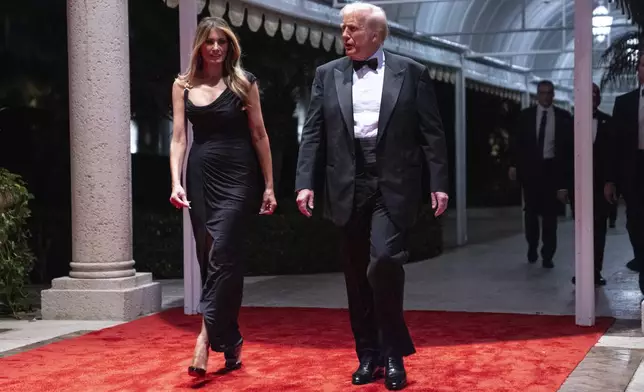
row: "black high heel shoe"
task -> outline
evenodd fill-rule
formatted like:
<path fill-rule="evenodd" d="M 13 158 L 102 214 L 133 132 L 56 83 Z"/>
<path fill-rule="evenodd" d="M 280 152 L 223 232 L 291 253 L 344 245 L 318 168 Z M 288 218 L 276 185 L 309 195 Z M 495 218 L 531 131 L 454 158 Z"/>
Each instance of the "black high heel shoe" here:
<path fill-rule="evenodd" d="M 188 369 L 188 373 L 191 377 L 198 378 L 205 378 L 206 372 L 206 370 L 205 369 L 192 366 L 189 366 Z"/>
<path fill-rule="evenodd" d="M 235 346 L 224 351 L 225 365 L 226 370 L 235 370 L 240 368 L 242 364 L 241 360 L 243 340 L 241 339 Z"/>
<path fill-rule="evenodd" d="M 189 366 L 188 368 L 188 372 L 189 376 L 196 378 L 204 378 L 206 375 L 206 369 L 204 368 L 193 366 Z M 206 351 L 205 358 L 206 356 L 206 363 L 207 363 L 209 355 L 209 345 L 210 344 L 206 343 L 204 348 Z M 194 354 L 196 358 L 199 358 L 202 353 L 201 350 Z M 194 363 L 194 359 L 193 357 L 193 361 Z"/>

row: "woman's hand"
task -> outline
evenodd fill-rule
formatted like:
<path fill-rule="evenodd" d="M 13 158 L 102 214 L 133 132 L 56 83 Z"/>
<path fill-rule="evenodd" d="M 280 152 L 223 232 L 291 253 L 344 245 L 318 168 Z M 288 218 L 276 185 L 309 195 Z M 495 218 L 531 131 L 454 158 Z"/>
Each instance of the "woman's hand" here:
<path fill-rule="evenodd" d="M 268 188 L 264 191 L 262 204 L 259 213 L 262 215 L 271 215 L 275 211 L 277 204 L 273 189 L 272 188 Z"/>
<path fill-rule="evenodd" d="M 190 208 L 190 202 L 187 200 L 185 191 L 181 185 L 173 185 L 170 200 L 171 204 L 177 208 L 181 208 L 185 207 Z"/>

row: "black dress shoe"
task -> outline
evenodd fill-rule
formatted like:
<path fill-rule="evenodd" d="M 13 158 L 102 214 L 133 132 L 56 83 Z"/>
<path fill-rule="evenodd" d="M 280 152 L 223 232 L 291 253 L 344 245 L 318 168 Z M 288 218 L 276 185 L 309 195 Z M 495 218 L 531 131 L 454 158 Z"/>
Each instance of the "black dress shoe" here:
<path fill-rule="evenodd" d="M 370 383 L 383 376 L 383 368 L 373 356 L 369 356 L 361 360 L 360 364 L 357 370 L 353 373 L 352 378 L 352 385 L 362 385 Z"/>
<path fill-rule="evenodd" d="M 535 264 L 538 259 L 538 252 L 535 250 L 529 250 L 527 256 L 528 262 L 531 264 Z"/>
<path fill-rule="evenodd" d="M 607 282 L 601 275 L 596 275 L 594 281 L 595 286 L 605 286 Z M 576 278 L 573 276 L 571 280 L 572 284 L 576 284 Z"/>
<path fill-rule="evenodd" d="M 404 388 L 407 384 L 406 372 L 404 366 L 402 358 L 388 357 L 386 362 L 385 377 L 385 387 L 389 390 L 400 390 Z"/>
<path fill-rule="evenodd" d="M 554 264 L 552 260 L 550 259 L 544 259 L 542 262 L 542 267 L 550 269 L 550 268 L 554 268 Z"/>
<path fill-rule="evenodd" d="M 639 285 L 641 293 L 644 295 L 644 274 L 640 273 L 639 276 Z"/>
<path fill-rule="evenodd" d="M 596 275 L 595 278 L 595 285 L 598 286 L 605 286 L 607 282 L 601 275 Z"/>
<path fill-rule="evenodd" d="M 626 264 L 627 268 L 635 272 L 640 272 L 641 268 L 639 264 L 636 259 L 633 259 Z"/>
<path fill-rule="evenodd" d="M 235 346 L 224 351 L 225 365 L 226 370 L 235 370 L 240 368 L 242 364 L 241 360 L 243 340 L 240 340 Z"/>

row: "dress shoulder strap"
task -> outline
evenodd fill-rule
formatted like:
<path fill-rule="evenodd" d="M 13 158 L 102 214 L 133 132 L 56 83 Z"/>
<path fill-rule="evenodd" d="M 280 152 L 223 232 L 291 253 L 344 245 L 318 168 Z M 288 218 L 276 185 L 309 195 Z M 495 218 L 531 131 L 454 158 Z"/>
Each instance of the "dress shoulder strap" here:
<path fill-rule="evenodd" d="M 188 125 L 187 106 L 188 100 L 189 88 L 185 87 L 184 90 L 183 99 L 184 97 L 184 122 L 185 132 L 188 132 Z"/>

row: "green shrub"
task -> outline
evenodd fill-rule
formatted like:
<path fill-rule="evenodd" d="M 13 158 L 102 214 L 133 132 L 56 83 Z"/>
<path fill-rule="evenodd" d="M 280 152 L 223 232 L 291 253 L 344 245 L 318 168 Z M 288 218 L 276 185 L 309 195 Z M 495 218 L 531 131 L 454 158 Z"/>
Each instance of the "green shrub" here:
<path fill-rule="evenodd" d="M 133 251 L 136 270 L 142 272 L 152 272 L 155 279 L 183 278 L 183 254 L 182 213 L 168 203 L 167 207 L 149 209 L 138 207 L 133 210 L 133 224 L 134 240 Z"/>
<path fill-rule="evenodd" d="M 27 220 L 31 213 L 28 204 L 31 196 L 20 176 L 11 173 L 5 169 L 0 168 L 0 302 L 7 306 L 14 315 L 24 307 L 23 301 L 26 297 L 23 289 L 34 262 L 34 257 L 28 246 L 29 233 L 27 229 Z"/>

